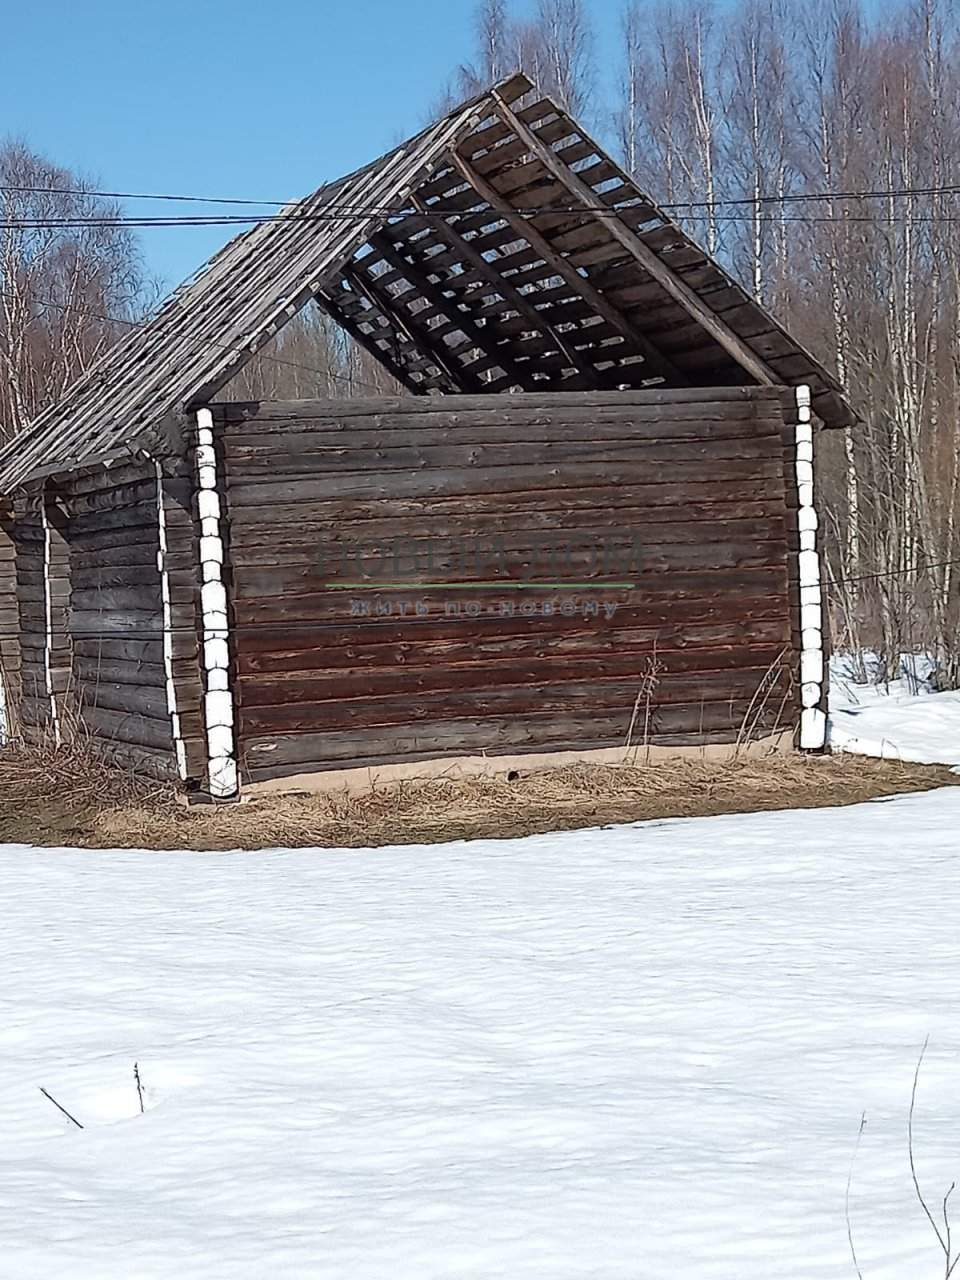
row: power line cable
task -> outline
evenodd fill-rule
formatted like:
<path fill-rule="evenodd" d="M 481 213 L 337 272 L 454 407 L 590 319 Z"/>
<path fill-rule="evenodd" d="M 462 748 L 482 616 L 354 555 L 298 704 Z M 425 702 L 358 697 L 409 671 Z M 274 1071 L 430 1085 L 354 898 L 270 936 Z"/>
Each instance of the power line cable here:
<path fill-rule="evenodd" d="M 370 208 L 270 216 L 146 217 L 121 215 L 116 217 L 8 219 L 0 221 L 0 231 L 23 231 L 105 229 L 203 228 L 222 227 L 246 228 L 260 225 L 360 221 L 380 215 L 392 223 L 431 216 L 448 220 L 487 216 L 490 222 L 506 222 L 507 216 L 494 209 L 402 210 L 370 206 Z M 803 214 L 776 215 L 720 214 L 710 219 L 715 222 L 781 225 L 786 222 L 805 224 L 871 224 L 880 226 L 906 224 L 943 224 L 960 222 L 960 214 L 917 214 L 905 212 L 879 212 L 872 214 L 841 213 L 825 215 Z M 617 218 L 637 207 L 628 205 L 620 208 L 592 209 L 582 206 L 514 209 L 509 216 L 526 220 L 540 217 Z"/>
<path fill-rule="evenodd" d="M 812 201 L 904 198 L 960 194 L 960 184 L 942 184 L 925 186 L 856 190 L 845 189 L 809 192 L 767 193 L 754 196 L 725 197 L 709 200 L 657 202 L 660 209 L 709 209 L 735 206 Z M 40 194 L 84 196 L 112 199 L 199 203 L 233 206 L 272 206 L 280 208 L 297 201 L 288 200 L 212 197 L 188 194 L 111 191 L 91 189 L 0 184 L 0 191 L 15 194 Z M 388 211 L 384 206 L 362 205 L 331 205 L 330 208 Z M 445 216 L 447 211 L 435 210 Z"/>
<path fill-rule="evenodd" d="M 960 564 L 960 558 L 943 561 L 933 561 L 923 564 L 912 564 L 905 568 L 895 568 L 876 573 L 862 573 L 849 577 L 829 577 L 827 586 L 841 586 L 849 582 L 867 582 L 879 579 L 890 579 L 890 577 L 904 577 L 912 573 L 921 573 L 930 568 L 945 568 L 951 564 Z"/>

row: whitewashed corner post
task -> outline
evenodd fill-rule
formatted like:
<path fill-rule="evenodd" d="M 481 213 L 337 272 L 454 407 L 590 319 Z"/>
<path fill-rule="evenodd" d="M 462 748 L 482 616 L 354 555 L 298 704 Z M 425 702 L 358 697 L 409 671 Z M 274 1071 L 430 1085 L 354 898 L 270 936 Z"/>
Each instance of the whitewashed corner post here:
<path fill-rule="evenodd" d="M 168 549 L 163 473 L 161 463 L 154 459 L 156 482 L 158 537 L 157 566 L 160 578 L 162 609 L 162 650 L 168 715 L 170 719 L 178 773 L 181 782 L 187 778 L 187 763 L 178 704 L 177 690 L 173 672 L 173 627 L 169 575 L 167 563 Z"/>
<path fill-rule="evenodd" d="M 204 709 L 207 751 L 208 786 L 211 797 L 222 800 L 235 797 L 238 791 L 238 773 L 234 729 L 234 714 L 229 655 L 229 626 L 226 591 L 223 574 L 224 552 L 212 411 L 206 407 L 197 411 L 197 435 L 196 458 L 198 486 L 198 513 L 201 525 L 200 556 L 202 574 L 201 597 L 204 679 Z"/>
<path fill-rule="evenodd" d="M 822 750 L 826 741 L 826 713 L 822 706 L 825 674 L 824 663 L 821 568 L 817 542 L 818 518 L 815 504 L 813 458 L 813 435 L 810 387 L 803 385 L 796 388 L 797 422 L 795 430 L 795 463 L 798 498 L 800 627 L 801 631 L 800 678 L 802 708 L 800 731 L 800 748 L 807 750 Z"/>
<path fill-rule="evenodd" d="M 41 526 L 43 533 L 43 577 L 44 599 L 44 672 L 45 690 L 49 703 L 50 719 L 55 747 L 59 748 L 62 743 L 62 734 L 56 690 L 54 686 L 52 658 L 53 640 L 53 608 L 51 578 L 52 556 L 52 544 L 51 527 L 47 513 L 46 496 L 46 487 L 41 490 L 40 501 Z"/>

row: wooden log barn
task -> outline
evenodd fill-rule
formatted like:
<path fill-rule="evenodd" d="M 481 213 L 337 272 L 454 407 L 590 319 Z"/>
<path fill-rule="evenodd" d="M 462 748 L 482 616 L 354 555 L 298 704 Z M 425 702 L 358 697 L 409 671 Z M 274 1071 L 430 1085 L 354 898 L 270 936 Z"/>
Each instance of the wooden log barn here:
<path fill-rule="evenodd" d="M 857 420 L 835 379 L 667 217 L 566 112 L 516 75 L 460 106 L 401 147 L 240 234 L 0 453 L 0 493 L 5 495 L 0 571 L 4 734 L 18 739 L 83 730 L 126 763 L 218 798 L 266 780 L 467 759 L 516 768 L 516 760 L 623 759 L 624 748 L 732 750 L 750 742 L 820 749 L 825 741 L 825 653 L 812 466 L 815 429 L 848 427 Z M 394 398 L 238 403 L 221 394 L 247 360 L 308 302 L 323 308 L 406 389 Z"/>

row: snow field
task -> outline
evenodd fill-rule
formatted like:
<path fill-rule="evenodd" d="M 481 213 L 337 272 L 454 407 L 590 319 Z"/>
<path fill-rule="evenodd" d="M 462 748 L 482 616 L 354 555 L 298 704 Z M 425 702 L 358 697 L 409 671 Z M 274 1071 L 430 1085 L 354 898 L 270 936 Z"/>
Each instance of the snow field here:
<path fill-rule="evenodd" d="M 956 902 L 960 789 L 848 808 L 670 821 L 509 841 L 376 850 L 202 854 L 0 849 L 8 913 L 0 940 L 0 1271 L 11 1280 L 261 1280 L 265 1275 L 361 1279 L 454 1277 L 817 1279 L 851 1276 L 843 1196 L 861 1112 L 869 1114 L 854 1172 L 851 1214 L 863 1274 L 871 1280 L 943 1275 L 934 1237 L 912 1195 L 905 1129 L 912 1075 L 923 1037 L 932 1037 L 920 1087 L 915 1140 L 920 1174 L 936 1204 L 960 1169 L 960 1034 L 954 998 L 960 976 Z M 42 1084 L 88 1127 L 79 1132 L 38 1092 Z M 148 1113 L 139 1115 L 133 1061 L 140 1061 Z"/>
<path fill-rule="evenodd" d="M 850 661 L 841 655 L 831 661 L 829 739 L 832 749 L 880 758 L 897 759 L 925 764 L 945 764 L 960 768 L 960 691 L 932 692 L 929 682 L 930 663 L 922 657 L 909 655 L 901 659 L 901 678 L 887 683 L 861 685 L 854 682 Z"/>

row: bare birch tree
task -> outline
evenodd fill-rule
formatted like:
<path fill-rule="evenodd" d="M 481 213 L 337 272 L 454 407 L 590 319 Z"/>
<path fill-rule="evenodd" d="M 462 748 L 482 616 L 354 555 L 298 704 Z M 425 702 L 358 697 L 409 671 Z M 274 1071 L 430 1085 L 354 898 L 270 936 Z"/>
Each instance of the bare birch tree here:
<path fill-rule="evenodd" d="M 78 175 L 52 164 L 18 141 L 0 145 L 0 427 L 3 437 L 15 433 L 103 353 L 124 330 L 119 322 L 134 316 L 143 302 L 144 277 L 136 244 L 129 231 L 117 223 L 117 207 L 82 192 L 85 184 Z"/>

